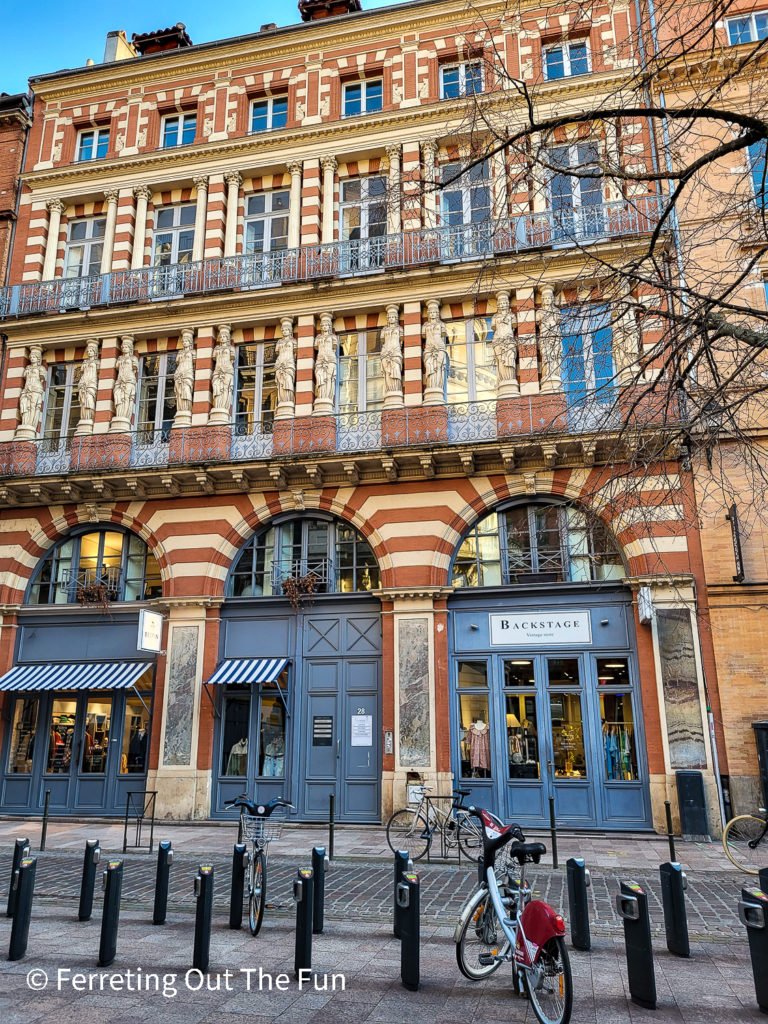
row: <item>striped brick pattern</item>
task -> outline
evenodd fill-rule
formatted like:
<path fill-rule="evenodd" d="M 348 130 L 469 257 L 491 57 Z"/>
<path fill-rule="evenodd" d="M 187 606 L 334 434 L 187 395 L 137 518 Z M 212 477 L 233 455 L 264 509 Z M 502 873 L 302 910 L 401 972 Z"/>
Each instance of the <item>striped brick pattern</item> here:
<path fill-rule="evenodd" d="M 420 302 L 409 301 L 404 303 L 403 308 L 402 320 L 404 333 L 404 349 L 403 382 L 404 401 L 407 406 L 420 405 L 423 390 L 422 373 L 422 311 Z"/>
<path fill-rule="evenodd" d="M 310 245 L 320 243 L 322 172 L 319 159 L 309 159 L 304 161 L 303 178 L 301 219 L 301 245 Z"/>
<path fill-rule="evenodd" d="M 204 258 L 214 258 L 223 255 L 226 209 L 226 187 L 223 174 L 213 174 L 209 178 L 207 212 L 204 249 Z"/>
<path fill-rule="evenodd" d="M 297 416 L 309 415 L 312 411 L 314 392 L 314 352 L 315 320 L 314 316 L 303 315 L 298 317 L 294 332 L 298 345 L 297 351 L 296 396 L 295 412 Z"/>
<path fill-rule="evenodd" d="M 120 189 L 117 215 L 115 239 L 112 262 L 112 269 L 116 271 L 130 269 L 135 223 L 135 201 L 131 187 Z"/>
<path fill-rule="evenodd" d="M 536 336 L 536 318 L 535 293 L 533 288 L 516 288 L 514 298 L 514 309 L 517 320 L 518 352 L 518 377 L 522 394 L 529 394 L 537 392 L 539 388 L 539 379 Z"/>
<path fill-rule="evenodd" d="M 209 325 L 198 329 L 194 344 L 195 348 L 195 375 L 192 417 L 192 426 L 205 425 L 208 421 L 212 398 L 211 385 L 211 376 L 213 368 L 213 351 L 215 344 L 215 329 Z"/>

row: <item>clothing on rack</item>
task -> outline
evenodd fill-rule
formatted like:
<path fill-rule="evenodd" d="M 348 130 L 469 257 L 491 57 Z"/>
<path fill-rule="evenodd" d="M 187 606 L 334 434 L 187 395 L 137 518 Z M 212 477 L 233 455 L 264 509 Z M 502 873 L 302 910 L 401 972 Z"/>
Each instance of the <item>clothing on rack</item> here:
<path fill-rule="evenodd" d="M 247 738 L 243 738 L 232 745 L 227 763 L 226 776 L 246 776 L 247 770 L 248 741 Z"/>
<path fill-rule="evenodd" d="M 469 728 L 470 750 L 470 764 L 473 769 L 490 770 L 490 750 L 489 729 L 487 724 L 478 721 L 472 723 Z"/>

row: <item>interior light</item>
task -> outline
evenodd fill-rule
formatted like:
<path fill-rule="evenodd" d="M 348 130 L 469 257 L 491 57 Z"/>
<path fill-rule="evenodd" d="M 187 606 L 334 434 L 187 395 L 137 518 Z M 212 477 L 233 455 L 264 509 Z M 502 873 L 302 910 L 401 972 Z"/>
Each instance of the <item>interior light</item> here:
<path fill-rule="evenodd" d="M 625 664 L 623 663 L 605 663 L 605 668 L 613 669 L 620 668 L 625 668 Z"/>
<path fill-rule="evenodd" d="M 527 666 L 531 664 L 531 662 L 527 660 L 512 660 L 509 664 L 520 666 Z"/>

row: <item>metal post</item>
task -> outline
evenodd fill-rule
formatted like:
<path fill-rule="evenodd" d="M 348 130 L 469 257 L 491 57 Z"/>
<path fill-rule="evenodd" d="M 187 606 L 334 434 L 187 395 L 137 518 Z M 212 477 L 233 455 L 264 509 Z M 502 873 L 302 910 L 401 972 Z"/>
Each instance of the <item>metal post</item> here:
<path fill-rule="evenodd" d="M 590 874 L 583 858 L 569 858 L 566 863 L 570 918 L 571 924 L 571 943 L 575 949 L 587 951 L 591 950 L 591 940 L 589 920 L 589 909 L 587 889 L 591 884 Z"/>
<path fill-rule="evenodd" d="M 26 953 L 31 915 L 37 862 L 37 857 L 23 857 L 14 873 L 12 884 L 16 887 L 15 911 L 11 931 L 8 960 L 13 961 L 22 959 Z"/>
<path fill-rule="evenodd" d="M 690 953 L 685 896 L 687 885 L 687 879 L 678 862 L 666 862 L 660 866 L 660 872 L 667 947 L 670 952 L 683 957 L 689 957 Z"/>
<path fill-rule="evenodd" d="M 324 847 L 314 847 L 312 851 L 312 867 L 314 878 L 313 932 L 313 934 L 322 934 L 324 927 L 325 874 L 328 863 Z"/>
<path fill-rule="evenodd" d="M 649 1009 L 656 1009 L 656 988 L 647 893 L 637 884 L 621 882 L 616 899 L 617 910 L 623 920 L 629 989 L 632 1002 Z"/>
<path fill-rule="evenodd" d="M 44 852 L 46 848 L 46 843 L 48 824 L 51 790 L 45 790 L 44 805 L 42 823 L 40 846 L 40 851 Z"/>
<path fill-rule="evenodd" d="M 302 971 L 311 972 L 314 892 L 314 877 L 311 869 L 299 869 L 298 876 L 294 881 L 294 899 L 296 903 L 296 925 L 295 946 L 294 977 L 300 980 Z"/>
<path fill-rule="evenodd" d="M 7 917 L 13 917 L 15 908 L 17 895 L 18 891 L 15 885 L 15 874 L 19 867 L 21 860 L 29 856 L 30 848 L 30 842 L 28 838 L 17 838 L 15 841 L 13 855 L 7 907 Z"/>
<path fill-rule="evenodd" d="M 401 926 L 401 983 L 407 990 L 418 991 L 420 980 L 420 907 L 418 875 L 409 871 L 404 874 L 402 882 L 398 886 L 398 903 L 402 909 Z"/>
<path fill-rule="evenodd" d="M 83 921 L 89 921 L 92 915 L 96 872 L 96 868 L 100 858 L 100 847 L 99 840 L 88 840 L 85 847 L 78 914 L 78 920 Z"/>
<path fill-rule="evenodd" d="M 760 889 L 765 892 L 768 892 L 768 867 L 759 870 L 758 874 L 759 884 Z"/>
<path fill-rule="evenodd" d="M 245 875 L 250 861 L 250 856 L 245 843 L 238 842 L 233 848 L 229 926 L 230 930 L 239 930 L 242 925 Z"/>
<path fill-rule="evenodd" d="M 768 895 L 759 889 L 749 889 L 743 888 L 738 908 L 739 918 L 747 930 L 756 997 L 759 1008 L 764 1012 L 768 1012 Z"/>
<path fill-rule="evenodd" d="M 119 860 L 109 860 L 107 868 L 103 873 L 102 880 L 104 895 L 98 966 L 103 967 L 110 966 L 115 959 L 123 872 L 123 862 Z"/>
<path fill-rule="evenodd" d="M 329 831 L 328 854 L 329 860 L 332 860 L 334 855 L 334 840 L 335 818 L 335 794 L 331 793 L 329 796 Z"/>
<path fill-rule="evenodd" d="M 557 869 L 559 865 L 558 861 L 557 840 L 555 814 L 555 802 L 554 797 L 550 796 L 549 801 L 550 826 L 551 836 L 551 846 L 553 862 L 553 868 Z"/>
<path fill-rule="evenodd" d="M 158 925 L 164 924 L 166 920 L 168 896 L 170 867 L 173 862 L 173 853 L 171 841 L 160 841 L 158 849 L 158 853 L 154 902 L 153 911 L 153 924 Z"/>
<path fill-rule="evenodd" d="M 664 801 L 668 840 L 670 855 L 670 862 L 677 862 L 675 847 L 674 833 L 673 831 L 671 811 L 671 804 L 668 800 Z"/>
<path fill-rule="evenodd" d="M 194 894 L 197 900 L 196 909 L 193 955 L 193 968 L 207 973 L 209 963 L 210 943 L 210 935 L 212 919 L 214 872 L 213 864 L 200 864 L 194 883 Z"/>
<path fill-rule="evenodd" d="M 401 930 L 402 908 L 398 899 L 399 887 L 403 880 L 405 873 L 412 870 L 413 864 L 410 859 L 408 851 L 401 850 L 394 853 L 394 878 L 393 901 L 393 934 L 395 938 L 401 938 Z"/>

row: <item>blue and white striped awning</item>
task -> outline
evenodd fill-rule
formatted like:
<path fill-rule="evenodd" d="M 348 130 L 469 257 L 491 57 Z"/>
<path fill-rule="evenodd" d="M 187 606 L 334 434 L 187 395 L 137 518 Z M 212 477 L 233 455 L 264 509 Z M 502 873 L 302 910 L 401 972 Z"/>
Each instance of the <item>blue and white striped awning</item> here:
<path fill-rule="evenodd" d="M 0 691 L 122 689 L 131 688 L 152 665 L 148 661 L 138 662 L 81 663 L 52 663 L 15 666 L 0 679 Z"/>
<path fill-rule="evenodd" d="M 272 683 L 276 681 L 288 663 L 288 658 L 230 659 L 222 661 L 212 676 L 207 680 L 207 684 L 237 684 Z"/>

